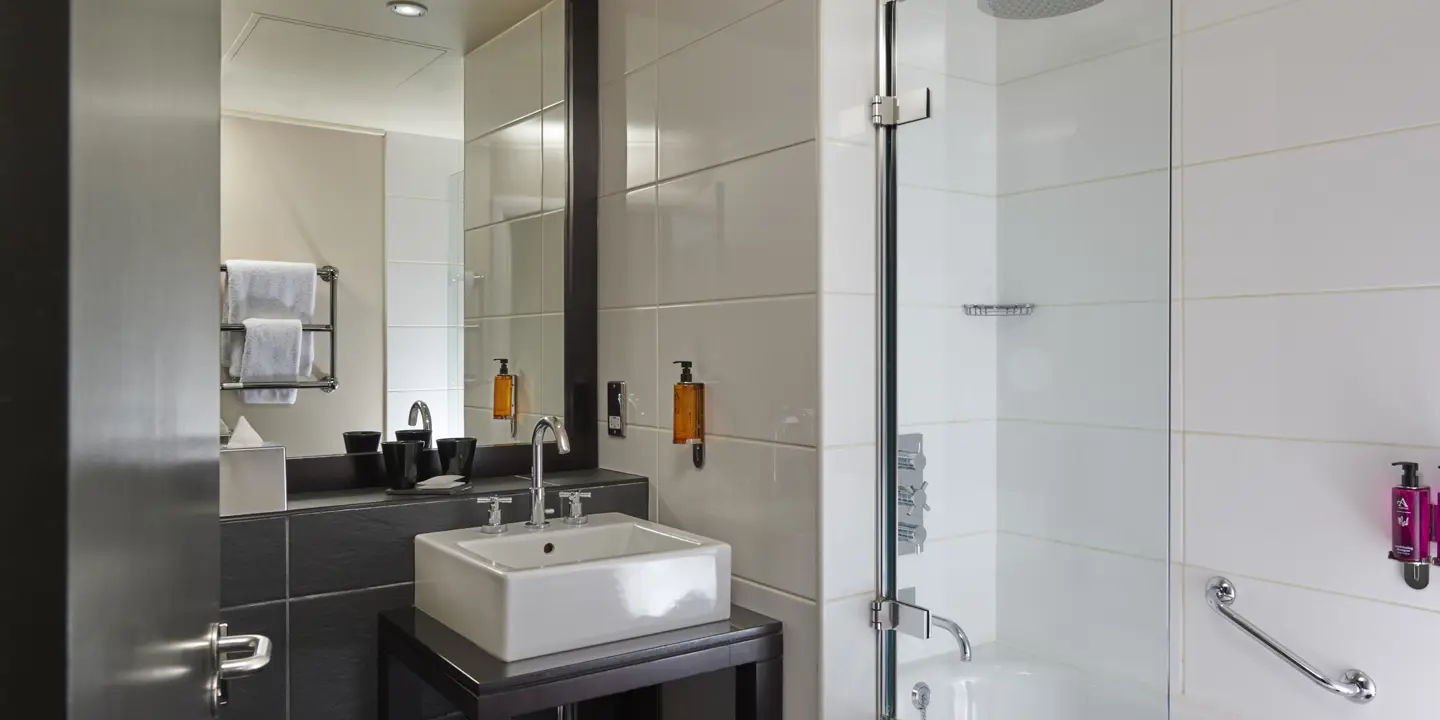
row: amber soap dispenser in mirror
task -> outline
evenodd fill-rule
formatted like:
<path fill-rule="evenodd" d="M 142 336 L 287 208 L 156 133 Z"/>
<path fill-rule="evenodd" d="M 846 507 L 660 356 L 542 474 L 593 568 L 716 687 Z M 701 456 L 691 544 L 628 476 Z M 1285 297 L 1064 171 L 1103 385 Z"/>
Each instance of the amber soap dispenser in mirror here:
<path fill-rule="evenodd" d="M 511 437 L 515 436 L 518 417 L 516 405 L 516 377 L 510 373 L 508 365 L 508 358 L 495 358 L 494 360 L 500 363 L 500 369 L 494 379 L 493 388 L 493 418 L 499 420 L 511 420 Z"/>
<path fill-rule="evenodd" d="M 682 367 L 680 381 L 674 385 L 673 420 L 673 444 L 690 444 L 692 448 L 692 459 L 696 468 L 704 467 L 704 416 L 705 384 L 693 382 L 692 361 L 673 361 Z"/>

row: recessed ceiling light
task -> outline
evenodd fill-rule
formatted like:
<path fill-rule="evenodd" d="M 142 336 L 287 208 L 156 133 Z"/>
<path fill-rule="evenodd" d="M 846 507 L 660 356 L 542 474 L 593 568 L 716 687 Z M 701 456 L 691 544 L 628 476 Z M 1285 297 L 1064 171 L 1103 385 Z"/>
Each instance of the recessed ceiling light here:
<path fill-rule="evenodd" d="M 387 3 L 387 7 L 393 12 L 404 17 L 420 17 L 424 15 L 428 12 L 428 8 L 423 4 L 409 0 L 392 0 Z"/>

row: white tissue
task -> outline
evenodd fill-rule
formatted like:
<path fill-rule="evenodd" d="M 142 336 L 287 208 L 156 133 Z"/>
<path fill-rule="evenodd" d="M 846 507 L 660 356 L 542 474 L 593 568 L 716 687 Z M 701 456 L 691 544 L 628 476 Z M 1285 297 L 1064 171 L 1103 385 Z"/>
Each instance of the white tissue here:
<path fill-rule="evenodd" d="M 232 432 L 227 448 L 245 448 L 260 447 L 265 443 L 245 417 L 241 416 Z"/>

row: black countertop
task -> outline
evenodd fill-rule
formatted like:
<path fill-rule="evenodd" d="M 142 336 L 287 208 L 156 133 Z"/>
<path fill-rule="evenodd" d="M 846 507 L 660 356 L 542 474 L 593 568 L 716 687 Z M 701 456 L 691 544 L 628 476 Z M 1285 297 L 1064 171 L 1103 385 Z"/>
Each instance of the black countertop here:
<path fill-rule="evenodd" d="M 568 703 L 720 669 L 777 661 L 783 652 L 782 622 L 734 605 L 729 620 L 510 663 L 499 660 L 432 617 L 413 607 L 382 612 L 379 619 L 381 653 L 393 655 L 424 680 L 463 708 L 468 703 L 477 708 L 469 717 L 504 716 Z"/>

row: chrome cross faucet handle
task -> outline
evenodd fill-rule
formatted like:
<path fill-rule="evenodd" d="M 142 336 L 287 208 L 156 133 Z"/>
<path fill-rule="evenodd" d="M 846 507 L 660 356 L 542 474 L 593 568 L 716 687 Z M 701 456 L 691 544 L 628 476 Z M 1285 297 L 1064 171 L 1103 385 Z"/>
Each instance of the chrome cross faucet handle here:
<path fill-rule="evenodd" d="M 482 533 L 495 535 L 505 533 L 509 529 L 503 522 L 500 504 L 512 504 L 513 498 L 509 497 L 491 496 L 484 498 L 480 498 L 477 502 L 490 504 L 488 523 L 481 528 Z"/>
<path fill-rule="evenodd" d="M 568 515 L 564 518 L 564 523 L 568 525 L 577 526 L 587 524 L 589 520 L 583 514 L 583 510 L 581 500 L 592 496 L 591 492 L 581 491 L 571 491 L 569 492 L 560 492 L 559 497 L 570 502 Z"/>

